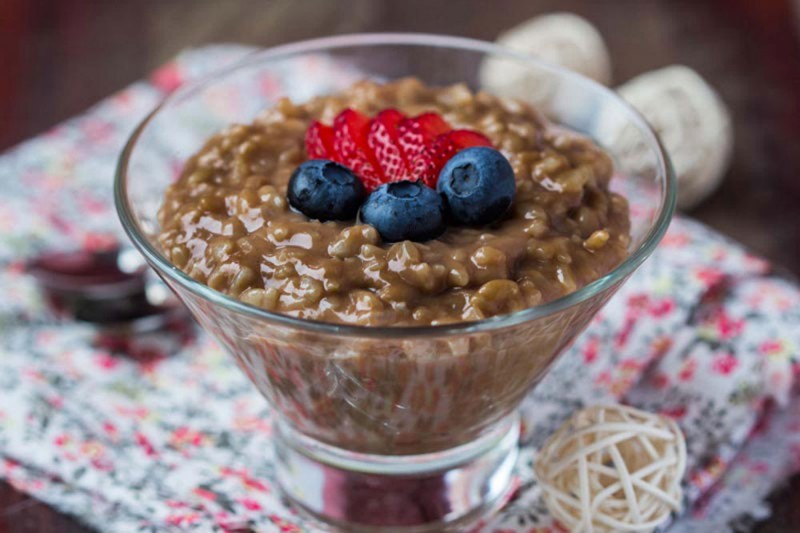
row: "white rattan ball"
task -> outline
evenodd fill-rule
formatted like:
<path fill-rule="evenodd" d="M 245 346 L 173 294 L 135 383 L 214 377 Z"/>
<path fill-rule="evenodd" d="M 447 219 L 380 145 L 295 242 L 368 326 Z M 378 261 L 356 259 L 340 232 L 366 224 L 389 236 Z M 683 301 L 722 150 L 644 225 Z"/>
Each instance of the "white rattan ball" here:
<path fill-rule="evenodd" d="M 695 71 L 685 66 L 674 65 L 639 75 L 618 88 L 619 94 L 641 112 L 659 135 L 672 161 L 678 181 L 678 206 L 683 209 L 690 209 L 707 197 L 719 186 L 730 164 L 733 144 L 733 132 L 731 115 L 715 90 Z M 634 157 L 638 154 L 633 147 L 629 153 Z"/>
<path fill-rule="evenodd" d="M 625 406 L 607 405 L 589 407 L 576 412 L 560 429 L 547 439 L 536 460 L 535 469 L 548 508 L 554 517 L 573 532 L 650 532 L 666 520 L 671 512 L 680 510 L 682 495 L 680 483 L 686 467 L 685 440 L 676 423 L 668 418 Z"/>
<path fill-rule="evenodd" d="M 587 20 L 574 14 L 565 12 L 538 16 L 504 32 L 497 38 L 497 43 L 538 57 L 544 60 L 580 73 L 605 85 L 611 82 L 611 61 L 604 41 L 598 30 Z"/>
<path fill-rule="evenodd" d="M 604 40 L 596 28 L 589 21 L 570 13 L 553 13 L 528 20 L 501 34 L 496 43 L 580 73 L 603 84 L 609 84 L 611 79 L 611 62 Z M 497 95 L 521 98 L 533 105 L 547 98 L 549 79 L 516 62 L 493 57 L 487 59 L 482 66 L 480 76 L 482 87 Z"/>
<path fill-rule="evenodd" d="M 712 194 L 721 182 L 731 162 L 733 139 L 731 115 L 716 92 L 698 73 L 687 67 L 675 65 L 642 74 L 618 87 L 619 94 L 640 111 L 659 134 L 671 158 L 678 180 L 678 206 L 685 210 L 693 207 Z M 607 47 L 600 33 L 589 21 L 571 13 L 553 13 L 528 20 L 500 35 L 497 43 L 580 73 L 608 86 L 611 80 L 611 61 Z M 519 98 L 535 105 L 547 104 L 555 89 L 548 78 L 514 61 L 500 58 L 489 58 L 483 64 L 480 73 L 482 87 L 500 96 Z M 646 173 L 652 171 L 652 156 L 648 147 L 642 144 L 630 125 L 626 126 L 612 117 L 607 122 L 619 130 L 614 152 L 625 154 L 621 162 L 626 171 Z"/>

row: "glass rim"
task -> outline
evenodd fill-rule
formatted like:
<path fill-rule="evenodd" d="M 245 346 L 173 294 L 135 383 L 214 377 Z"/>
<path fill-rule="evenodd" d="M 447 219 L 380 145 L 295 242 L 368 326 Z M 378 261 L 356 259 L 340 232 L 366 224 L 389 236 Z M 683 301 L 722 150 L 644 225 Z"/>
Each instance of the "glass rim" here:
<path fill-rule="evenodd" d="M 608 290 L 635 270 L 653 252 L 668 228 L 676 203 L 676 179 L 670 159 L 659 138 L 641 114 L 612 90 L 580 74 L 523 53 L 492 43 L 470 38 L 420 33 L 361 33 L 305 40 L 252 52 L 242 59 L 179 88 L 161 101 L 134 129 L 120 153 L 115 172 L 114 195 L 117 212 L 124 230 L 134 245 L 157 271 L 201 298 L 234 311 L 283 326 L 313 332 L 365 338 L 435 337 L 486 332 L 518 325 L 551 315 L 581 303 Z M 562 77 L 615 100 L 629 115 L 630 120 L 644 133 L 650 147 L 655 147 L 658 174 L 665 178 L 658 215 L 641 244 L 622 262 L 607 274 L 573 292 L 547 303 L 511 313 L 473 321 L 425 326 L 371 326 L 325 322 L 294 317 L 252 306 L 198 282 L 176 267 L 151 243 L 137 223 L 126 193 L 128 163 L 140 136 L 154 118 L 174 101 L 198 91 L 224 77 L 247 67 L 267 61 L 285 59 L 298 54 L 331 51 L 343 48 L 386 45 L 411 46 L 457 49 L 513 59 Z"/>

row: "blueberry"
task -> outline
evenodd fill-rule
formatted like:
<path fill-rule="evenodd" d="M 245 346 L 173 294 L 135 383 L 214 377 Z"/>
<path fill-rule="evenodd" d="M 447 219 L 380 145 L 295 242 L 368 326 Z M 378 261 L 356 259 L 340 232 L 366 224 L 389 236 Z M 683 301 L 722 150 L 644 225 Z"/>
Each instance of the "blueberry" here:
<path fill-rule="evenodd" d="M 395 242 L 404 240 L 423 241 L 435 238 L 445 231 L 445 208 L 441 196 L 421 182 L 402 181 L 382 185 L 373 191 L 362 207 L 360 213 L 361 221 L 376 228 L 386 242 Z"/>
<path fill-rule="evenodd" d="M 349 220 L 354 219 L 366 195 L 366 191 L 360 181 L 350 169 L 333 161 L 319 159 L 306 161 L 297 168 L 291 177 L 288 186 L 288 198 L 290 205 L 310 218 L 317 219 L 321 221 L 336 220 Z"/>
<path fill-rule="evenodd" d="M 515 178 L 513 170 L 507 159 L 497 150 L 486 147 L 472 147 L 460 151 L 449 160 L 439 174 L 437 189 L 444 197 L 448 205 L 451 217 L 457 223 L 473 226 L 490 224 L 500 218 L 511 206 L 515 192 Z"/>

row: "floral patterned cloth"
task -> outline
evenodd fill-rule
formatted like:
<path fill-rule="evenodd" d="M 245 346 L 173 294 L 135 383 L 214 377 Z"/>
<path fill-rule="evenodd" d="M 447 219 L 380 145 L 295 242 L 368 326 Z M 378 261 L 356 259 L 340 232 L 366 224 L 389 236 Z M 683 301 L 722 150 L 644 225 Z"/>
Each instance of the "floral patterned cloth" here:
<path fill-rule="evenodd" d="M 111 184 L 116 156 L 135 123 L 167 93 L 182 82 L 248 53 L 243 47 L 215 46 L 184 53 L 152 76 L 103 102 L 85 113 L 0 157 L 0 447 L 0 478 L 103 531 L 223 531 L 246 528 L 261 531 L 313 531 L 278 494 L 273 484 L 270 409 L 231 360 L 201 333 L 168 357 L 140 362 L 120 357 L 97 340 L 90 326 L 53 319 L 21 264 L 42 249 L 102 246 L 121 236 L 111 202 Z M 726 531 L 768 515 L 763 498 L 800 465 L 800 403 L 793 383 L 800 372 L 800 290 L 791 283 L 771 275 L 768 264 L 700 224 L 678 216 L 657 252 L 625 285 L 524 404 L 524 445 L 516 470 L 517 491 L 504 508 L 476 528 L 485 532 L 563 531 L 548 515 L 532 472 L 537 446 L 576 408 L 599 401 L 619 400 L 676 418 L 687 436 L 690 470 L 685 480 L 686 511 L 669 526 L 674 531 Z M 268 81 L 253 90 L 271 90 Z M 159 351 L 157 342 L 143 349 Z"/>

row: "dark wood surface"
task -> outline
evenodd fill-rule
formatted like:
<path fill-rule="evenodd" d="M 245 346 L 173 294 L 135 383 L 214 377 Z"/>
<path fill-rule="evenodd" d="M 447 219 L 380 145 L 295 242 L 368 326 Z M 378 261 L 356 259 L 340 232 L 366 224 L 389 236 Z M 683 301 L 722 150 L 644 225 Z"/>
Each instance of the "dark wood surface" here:
<path fill-rule="evenodd" d="M 613 59 L 615 84 L 648 70 L 680 62 L 696 69 L 717 88 L 734 115 L 735 143 L 733 164 L 720 191 L 690 214 L 726 233 L 795 274 L 800 275 L 800 18 L 792 0 L 449 0 L 336 0 L 0 0 L 0 149 L 7 148 L 76 113 L 139 78 L 186 47 L 213 42 L 242 42 L 266 46 L 323 35 L 367 31 L 414 31 L 456 34 L 491 40 L 503 30 L 533 16 L 558 10 L 571 11 L 590 19 L 605 37 Z M 82 532 L 87 530 L 74 521 L 0 482 L 0 532 Z M 773 494 L 774 518 L 754 527 L 761 532 L 800 531 L 800 478 Z"/>

